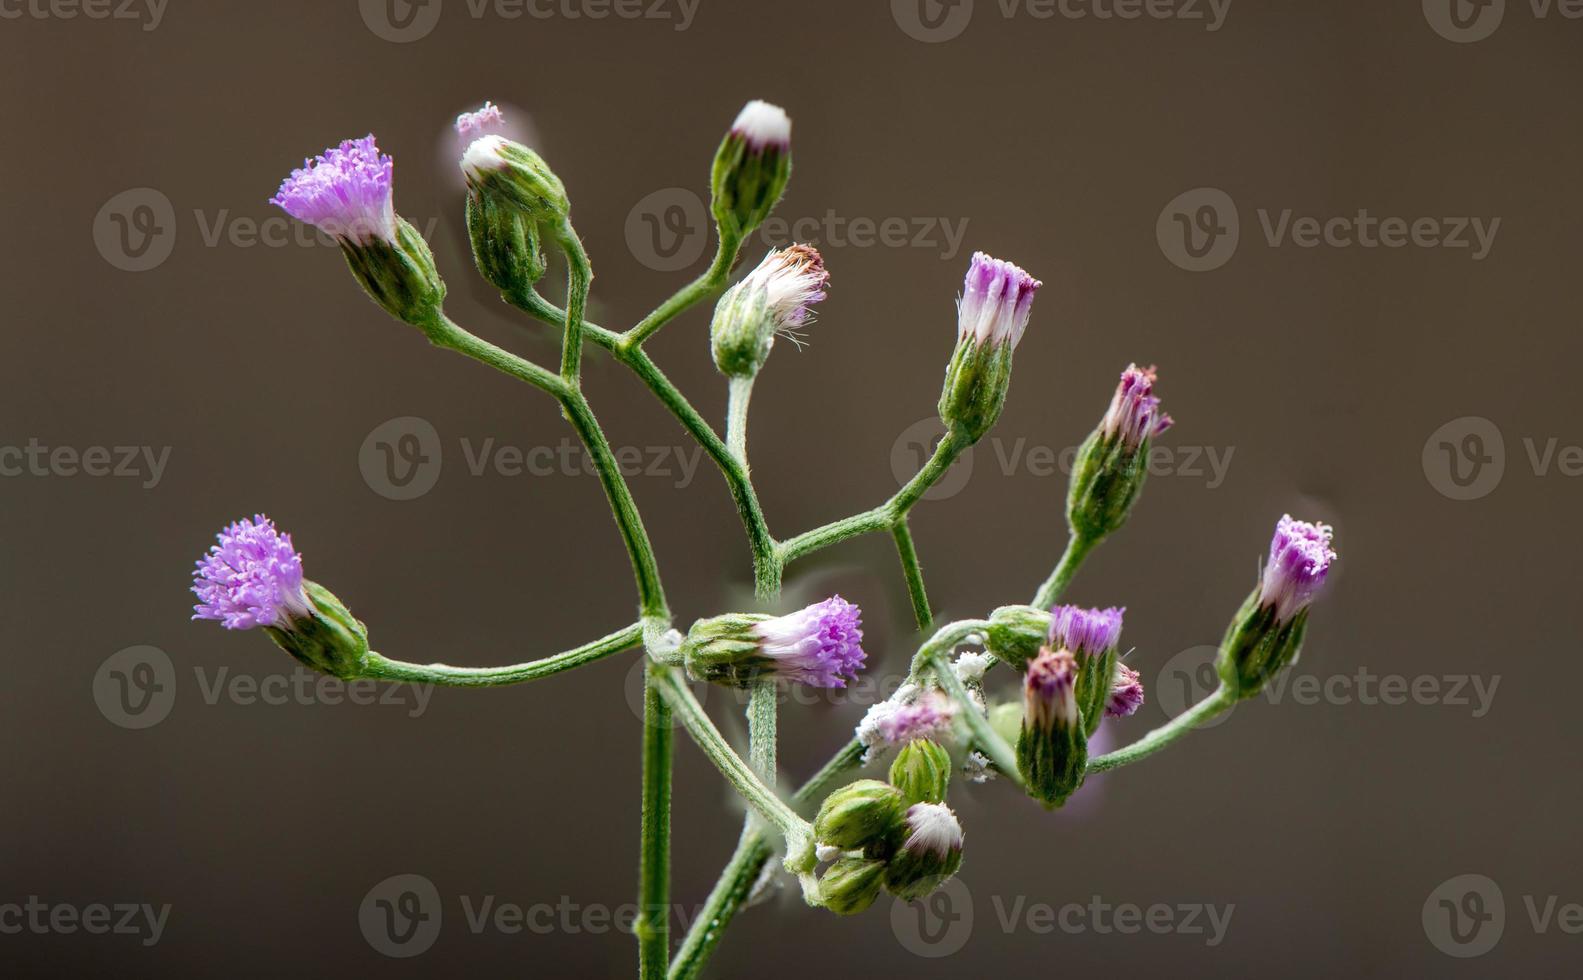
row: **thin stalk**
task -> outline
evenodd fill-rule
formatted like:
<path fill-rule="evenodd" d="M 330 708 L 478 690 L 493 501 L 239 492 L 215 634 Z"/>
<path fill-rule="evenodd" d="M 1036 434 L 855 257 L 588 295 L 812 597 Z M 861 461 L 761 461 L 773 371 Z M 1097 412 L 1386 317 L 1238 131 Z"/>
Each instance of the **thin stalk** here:
<path fill-rule="evenodd" d="M 980 706 L 971 696 L 953 668 L 948 649 L 934 654 L 930 662 L 941 685 L 962 707 L 961 715 L 966 721 L 976 743 L 1003 775 L 1020 785 L 1022 781 L 1015 752 L 1009 744 L 994 730 Z"/>
<path fill-rule="evenodd" d="M 534 681 L 588 664 L 636 646 L 642 641 L 643 626 L 638 623 L 574 649 L 537 660 L 508 666 L 484 668 L 457 667 L 440 663 L 418 664 L 392 660 L 371 651 L 362 676 L 381 680 L 463 687 L 494 687 Z"/>
<path fill-rule="evenodd" d="M 1047 580 L 1040 586 L 1031 604 L 1038 608 L 1047 609 L 1055 603 L 1063 593 L 1083 561 L 1099 542 L 1080 536 L 1073 531 L 1058 563 Z"/>
<path fill-rule="evenodd" d="M 460 353 L 506 374 L 535 386 L 559 398 L 567 396 L 570 389 L 560 377 L 536 364 L 509 352 L 472 334 L 441 313 L 436 313 L 433 319 L 420 328 L 434 345 Z"/>
<path fill-rule="evenodd" d="M 643 748 L 639 907 L 641 913 L 634 927 L 640 950 L 640 977 L 644 980 L 662 980 L 666 977 L 669 961 L 670 804 L 674 738 L 668 705 L 661 695 L 654 674 L 664 669 L 650 662 L 646 672 Z"/>
<path fill-rule="evenodd" d="M 564 324 L 561 376 L 570 385 L 577 386 L 579 379 L 585 312 L 592 276 L 591 265 L 579 238 L 568 222 L 562 222 L 556 234 L 556 239 L 568 262 L 567 306 Z"/>
<path fill-rule="evenodd" d="M 748 470 L 747 453 L 747 427 L 749 404 L 755 380 L 754 376 L 734 377 L 729 378 L 728 393 L 728 410 L 726 443 L 731 454 L 744 470 Z"/>
<path fill-rule="evenodd" d="M 675 317 L 697 303 L 722 290 L 730 271 L 736 260 L 741 243 L 740 239 L 722 238 L 718 244 L 716 255 L 708 270 L 664 302 L 635 326 L 621 335 L 619 346 L 623 349 L 632 349 L 640 346 L 650 337 Z"/>
<path fill-rule="evenodd" d="M 922 632 L 927 632 L 931 627 L 933 616 L 922 575 L 921 567 L 908 522 L 905 517 L 895 524 L 892 531 L 918 628 Z"/>
<path fill-rule="evenodd" d="M 1234 693 L 1223 684 L 1212 694 L 1166 724 L 1151 731 L 1135 742 L 1115 751 L 1089 760 L 1086 770 L 1091 773 L 1105 771 L 1133 763 L 1152 755 L 1186 735 L 1200 725 L 1229 709 L 1237 700 Z"/>

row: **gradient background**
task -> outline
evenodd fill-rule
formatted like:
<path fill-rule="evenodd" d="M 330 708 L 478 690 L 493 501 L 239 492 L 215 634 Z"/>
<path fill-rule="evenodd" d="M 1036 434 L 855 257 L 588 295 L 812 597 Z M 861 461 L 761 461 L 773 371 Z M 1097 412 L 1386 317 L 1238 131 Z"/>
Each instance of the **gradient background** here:
<path fill-rule="evenodd" d="M 703 2 L 685 31 L 673 20 L 472 15 L 464 0 L 445 0 L 427 35 L 399 44 L 380 36 L 379 3 L 170 3 L 159 21 L 23 15 L 0 23 L 2 225 L 8 376 L 0 391 L 4 445 L 171 447 L 161 481 L 29 474 L 0 479 L 9 672 L 0 688 L 0 901 L 171 903 L 164 937 L 0 934 L 9 975 L 631 976 L 636 944 L 624 933 L 471 934 L 459 900 L 617 908 L 635 896 L 639 746 L 628 653 L 533 687 L 436 693 L 418 718 L 401 706 L 207 703 L 197 676 L 292 674 L 265 639 L 189 622 L 188 568 L 224 522 L 263 509 L 294 533 L 311 575 L 347 599 L 387 656 L 486 665 L 537 657 L 617 628 L 632 617 L 631 578 L 595 479 L 468 474 L 461 440 L 555 447 L 572 435 L 543 395 L 427 344 L 365 300 L 332 247 L 230 241 L 278 213 L 265 203 L 286 171 L 327 144 L 372 130 L 397 160 L 397 209 L 432 234 L 456 320 L 545 362 L 558 341 L 505 309 L 470 268 L 449 121 L 489 97 L 531 117 L 535 143 L 565 180 L 596 271 L 594 317 L 629 325 L 705 265 L 658 272 L 643 245 L 640 201 L 668 188 L 703 194 L 718 137 L 747 98 L 783 103 L 795 118 L 796 172 L 780 216 L 968 221 L 961 249 L 819 239 L 835 280 L 805 353 L 778 348 L 753 400 L 753 470 L 772 529 L 782 537 L 881 501 L 913 457 L 908 427 L 930 418 L 954 334 L 953 299 L 973 248 L 1014 260 L 1044 279 L 1005 415 L 959 491 L 913 512 L 930 593 L 944 619 L 1028 597 L 1060 553 L 1065 475 L 999 462 L 1019 446 L 1072 447 L 1091 429 L 1127 361 L 1156 362 L 1177 427 L 1162 445 L 1234 453 L 1223 482 L 1180 471 L 1153 478 L 1127 529 L 1092 557 L 1069 597 L 1129 607 L 1126 636 L 1151 702 L 1112 734 L 1129 741 L 1163 720 L 1179 652 L 1219 640 L 1283 511 L 1335 522 L 1342 556 L 1298 673 L 1500 680 L 1491 705 L 1252 702 L 1161 756 L 1098 780 L 1074 810 L 1049 816 L 1001 783 L 952 795 L 967 830 L 971 936 L 953 956 L 914 956 L 884 900 L 855 920 L 803 908 L 792 890 L 738 920 L 714 961 L 715 976 L 984 976 L 1008 968 L 1219 975 L 1577 975 L 1583 937 L 1534 930 L 1524 900 L 1581 902 L 1577 715 L 1578 478 L 1536 471 L 1524 441 L 1583 444 L 1576 394 L 1583 23 L 1510 1 L 1498 31 L 1472 44 L 1439 37 L 1418 2 L 1233 2 L 1223 22 L 1012 17 L 982 0 L 960 36 L 935 44 L 908 36 L 907 4 Z M 750 603 L 748 554 L 725 487 L 706 460 L 689 484 L 677 473 L 632 477 L 679 623 Z M 914 641 L 891 543 L 881 536 L 847 543 L 792 568 L 787 601 L 841 592 L 864 607 L 873 675 L 894 684 Z M 1364 207 L 1374 216 L 1501 218 L 1492 250 L 1269 245 L 1257 213 L 1350 217 Z M 702 755 L 677 741 L 674 898 L 698 903 L 736 841 L 740 810 Z M 1236 905 L 1222 944 L 1197 936 L 1006 931 L 1000 908 L 1108 902 Z M 1167 201 L 1200 186 L 1223 189 L 1240 209 L 1241 244 L 1223 268 L 1192 274 L 1166 260 L 1154 230 Z M 413 960 L 382 957 L 358 929 L 358 907 L 377 882 L 405 872 L 431 879 L 444 903 L 439 941 Z M 426 419 L 442 438 L 444 465 L 434 490 L 410 502 L 378 496 L 359 470 L 359 449 L 376 426 L 404 415 Z M 1487 874 L 1505 895 L 1505 934 L 1482 959 L 1445 956 L 1427 937 L 1423 912 L 1442 881 Z M 135 644 L 159 647 L 175 667 L 169 718 L 141 731 L 113 725 L 92 694 L 107 657 Z M 586 389 L 617 447 L 687 446 L 680 429 L 624 371 L 591 346 Z M 1431 434 L 1471 415 L 1504 435 L 1504 476 L 1487 496 L 1453 500 Z M 170 202 L 157 267 L 129 273 L 93 231 L 116 194 L 150 187 Z M 711 420 L 723 417 L 724 387 L 707 358 L 706 310 L 695 310 L 651 343 L 653 355 Z M 789 781 L 817 768 L 864 711 L 860 697 L 785 709 L 781 759 Z M 742 732 L 729 695 L 707 696 L 724 729 Z"/>

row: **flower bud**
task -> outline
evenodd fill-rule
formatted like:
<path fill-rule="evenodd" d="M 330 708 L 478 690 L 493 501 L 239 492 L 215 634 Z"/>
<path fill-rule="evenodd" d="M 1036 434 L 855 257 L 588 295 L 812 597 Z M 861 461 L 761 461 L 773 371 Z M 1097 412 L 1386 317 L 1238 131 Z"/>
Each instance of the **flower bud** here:
<path fill-rule="evenodd" d="M 956 873 L 961 865 L 964 840 L 962 829 L 954 813 L 943 804 L 919 803 L 910 807 L 906 813 L 903 842 L 886 864 L 886 887 L 895 895 L 906 902 L 927 896 Z"/>
<path fill-rule="evenodd" d="M 1139 369 L 1134 363 L 1123 373 L 1112 402 L 1099 427 L 1085 441 L 1078 451 L 1068 493 L 1068 521 L 1075 534 L 1094 543 L 1122 526 L 1146 478 L 1150 440 L 1173 425 L 1173 419 L 1159 410 L 1159 399 L 1151 394 L 1157 376 L 1154 368 Z"/>
<path fill-rule="evenodd" d="M 892 746 L 903 745 L 916 739 L 946 740 L 952 737 L 958 709 L 955 701 L 941 689 L 909 683 L 899 688 L 891 698 L 870 707 L 856 728 L 856 737 L 866 748 L 865 761 L 869 761 Z"/>
<path fill-rule="evenodd" d="M 772 249 L 754 270 L 724 293 L 717 304 L 711 326 L 711 345 L 716 366 L 727 377 L 753 377 L 767 358 L 778 334 L 799 344 L 798 329 L 809 321 L 811 306 L 825 298 L 829 279 L 819 252 L 813 246 L 797 244 L 785 249 Z"/>
<path fill-rule="evenodd" d="M 904 746 L 898 753 L 890 768 L 889 779 L 891 784 L 901 791 L 908 803 L 940 803 L 945 800 L 952 766 L 950 757 L 946 750 L 936 742 L 926 739 L 915 739 Z"/>
<path fill-rule="evenodd" d="M 281 534 L 271 520 L 260 514 L 231 524 L 217 536 L 218 542 L 195 566 L 193 591 L 199 598 L 192 618 L 219 621 L 227 629 L 263 628 L 276 643 L 308 667 L 345 679 L 361 676 L 368 652 L 366 629 L 329 590 L 303 578 L 301 557 L 294 548 L 289 534 Z"/>
<path fill-rule="evenodd" d="M 294 217 L 333 237 L 340 245 L 352 271 L 367 293 L 392 315 L 414 325 L 429 321 L 439 309 L 446 292 L 427 244 L 413 226 L 396 216 L 393 207 L 393 159 L 379 152 L 372 134 L 360 140 L 345 140 L 289 174 L 270 201 Z"/>
<path fill-rule="evenodd" d="M 711 174 L 712 210 L 722 239 L 741 241 L 764 221 L 781 198 L 789 180 L 791 169 L 791 121 L 782 108 L 755 99 L 742 109 L 718 150 Z"/>
<path fill-rule="evenodd" d="M 697 679 L 730 686 L 747 687 L 763 675 L 815 687 L 845 687 L 864 663 L 860 609 L 837 596 L 778 618 L 760 614 L 731 614 L 697 621 L 688 633 L 681 650 L 689 675 Z"/>
<path fill-rule="evenodd" d="M 977 442 L 996 421 L 1004 405 L 1011 375 L 1012 355 L 1026 328 L 1035 291 L 1042 285 L 1017 266 L 976 251 L 973 257 L 958 304 L 958 341 L 949 365 L 938 408 L 942 422 L 971 442 Z"/>
<path fill-rule="evenodd" d="M 855 850 L 886 839 L 899 829 L 908 804 L 900 789 L 878 780 L 867 779 L 855 782 L 832 792 L 822 803 L 814 823 L 814 838 L 819 844 L 846 850 Z"/>
<path fill-rule="evenodd" d="M 529 221 L 557 226 L 567 220 L 570 205 L 563 184 L 540 156 L 531 149 L 497 134 L 490 134 L 473 141 L 464 152 L 460 165 L 470 190 L 485 198 L 492 198 L 500 207 L 518 211 Z"/>
<path fill-rule="evenodd" d="M 999 607 L 991 613 L 988 628 L 985 633 L 986 649 L 997 658 L 1019 671 L 1025 669 L 1027 664 L 1045 644 L 1050 627 L 1051 615 L 1046 611 L 1025 604 Z"/>
<path fill-rule="evenodd" d="M 1261 582 L 1244 603 L 1229 628 L 1216 662 L 1221 681 L 1242 698 L 1254 697 L 1271 677 L 1297 660 L 1306 628 L 1308 606 L 1323 584 L 1336 553 L 1331 547 L 1333 529 L 1326 524 L 1297 521 L 1287 514 L 1278 522 Z"/>
<path fill-rule="evenodd" d="M 1145 694 L 1140 675 L 1137 671 L 1123 663 L 1118 662 L 1115 666 L 1115 671 L 1105 709 L 1106 717 L 1126 717 L 1134 714 L 1145 701 Z"/>
<path fill-rule="evenodd" d="M 1025 700 L 1023 721 L 1017 744 L 1018 762 L 1028 793 L 1050 809 L 1060 806 L 1083 782 L 1087 760 L 1086 738 L 1076 691 L 1078 668 L 1074 655 L 1070 651 L 1046 648 L 1029 665 L 1024 684 Z"/>
<path fill-rule="evenodd" d="M 509 298 L 521 294 L 542 278 L 547 268 L 542 251 L 538 225 L 515 208 L 503 206 L 499 200 L 469 190 L 466 203 L 466 222 L 476 267 L 484 279 Z"/>
<path fill-rule="evenodd" d="M 819 877 L 819 890 L 824 907 L 839 915 L 854 915 L 866 910 L 879 895 L 885 876 L 886 865 L 885 861 L 858 857 L 844 857 L 838 860 Z"/>
<path fill-rule="evenodd" d="M 1078 666 L 1076 689 L 1077 703 L 1083 719 L 1085 735 L 1091 737 L 1101 722 L 1115 676 L 1119 639 L 1124 608 L 1087 609 L 1073 605 L 1058 605 L 1052 609 L 1048 641 L 1050 649 L 1072 651 Z"/>

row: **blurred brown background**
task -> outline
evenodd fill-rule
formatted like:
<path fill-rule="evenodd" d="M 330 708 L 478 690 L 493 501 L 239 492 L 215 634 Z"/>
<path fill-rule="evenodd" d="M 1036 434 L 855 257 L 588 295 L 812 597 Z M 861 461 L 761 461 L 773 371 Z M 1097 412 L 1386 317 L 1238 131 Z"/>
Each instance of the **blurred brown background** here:
<path fill-rule="evenodd" d="M 953 299 L 974 248 L 1016 261 L 1044 279 L 1004 417 L 950 492 L 914 512 L 930 593 L 945 618 L 1027 598 L 1060 552 L 1065 475 L 1047 459 L 1083 439 L 1129 359 L 1161 365 L 1160 392 L 1180 424 L 1127 529 L 1094 555 L 1069 596 L 1120 605 L 1151 702 L 1111 734 L 1135 739 L 1193 688 L 1195 648 L 1218 641 L 1283 511 L 1335 522 L 1342 558 L 1298 668 L 1322 693 L 1256 701 L 1155 759 L 1097 780 L 1074 810 L 1049 816 L 1002 784 L 953 792 L 968 834 L 966 905 L 836 919 L 783 892 L 736 923 L 715 960 L 714 976 L 982 976 L 1005 970 L 1242 975 L 1576 976 L 1582 957 L 1561 909 L 1583 900 L 1576 765 L 1578 462 L 1583 420 L 1577 410 L 1580 22 L 1542 3 L 1391 2 L 961 3 L 534 2 L 143 3 L 81 7 L 5 4 L 0 40 L 7 381 L 0 389 L 7 674 L 0 688 L 6 806 L 0 813 L 0 953 L 11 975 L 631 976 L 636 944 L 602 919 L 635 897 L 639 743 L 627 654 L 536 686 L 335 704 L 260 637 L 189 622 L 188 569 L 224 522 L 263 509 L 294 534 L 312 576 L 349 601 L 387 656 L 485 665 L 543 656 L 629 622 L 632 582 L 595 480 L 562 463 L 512 476 L 495 450 L 558 448 L 573 435 L 544 396 L 426 343 L 365 300 L 338 256 L 264 203 L 289 169 L 331 142 L 372 131 L 396 159 L 397 209 L 432 234 L 458 321 L 531 357 L 554 359 L 555 337 L 520 323 L 475 276 L 467 256 L 449 120 L 487 98 L 504 104 L 566 181 L 596 272 L 594 317 L 625 327 L 704 267 L 701 202 L 714 145 L 745 99 L 771 99 L 795 117 L 796 176 L 778 214 L 822 247 L 835 280 L 805 352 L 778 348 L 754 398 L 752 460 L 769 522 L 782 537 L 880 501 L 914 461 L 954 337 Z M 679 621 L 751 604 L 748 553 L 724 486 L 706 460 L 689 476 L 672 453 L 688 440 L 638 383 L 590 348 L 587 388 L 613 442 L 646 461 L 632 478 Z M 865 607 L 873 676 L 894 685 L 914 640 L 890 542 L 875 536 L 793 567 L 787 601 L 840 592 Z M 682 739 L 675 781 L 675 900 L 700 902 L 736 840 L 740 811 L 706 760 Z M 421 956 L 387 958 L 359 927 L 359 907 L 382 881 L 403 873 L 433 884 L 443 925 Z M 378 427 L 411 416 L 431 425 L 444 459 L 431 490 L 407 501 L 377 493 Z M 861 695 L 787 708 L 781 758 L 790 781 L 812 772 L 863 714 Z M 711 420 L 725 407 L 699 309 L 662 332 L 651 352 Z M 29 896 L 48 906 L 170 904 L 160 937 L 26 928 Z M 1093 902 L 1173 909 L 1164 932 L 1117 933 Z M 1400 248 L 1358 245 L 1358 210 L 1418 231 Z M 513 932 L 467 921 L 490 898 L 552 925 Z M 69 461 L 125 446 L 138 455 L 123 477 L 80 474 Z M 1176 215 L 1219 231 L 1201 260 L 1189 256 Z M 742 731 L 727 695 L 707 699 L 728 732 Z M 1382 678 L 1431 694 L 1383 704 Z M 1217 943 L 1201 907 L 1234 908 Z M 1300 218 L 1345 221 L 1304 238 Z"/>

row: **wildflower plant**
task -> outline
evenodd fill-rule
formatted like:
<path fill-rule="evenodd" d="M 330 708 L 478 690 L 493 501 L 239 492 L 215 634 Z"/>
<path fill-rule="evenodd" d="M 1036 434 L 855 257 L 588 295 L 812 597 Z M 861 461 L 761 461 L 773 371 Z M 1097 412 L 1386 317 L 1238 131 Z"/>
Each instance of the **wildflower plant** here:
<path fill-rule="evenodd" d="M 331 148 L 287 177 L 272 203 L 337 238 L 355 277 L 375 302 L 435 344 L 520 380 L 553 398 L 591 456 L 630 559 L 638 599 L 635 622 L 573 649 L 521 664 L 482 668 L 396 661 L 369 648 L 369 630 L 327 589 L 313 581 L 293 541 L 262 514 L 230 525 L 196 567 L 194 616 L 233 629 L 259 628 L 303 664 L 338 677 L 486 688 L 538 680 L 629 650 L 642 651 L 645 673 L 638 939 L 641 978 L 696 977 L 778 852 L 808 904 L 839 914 L 862 913 L 885 891 L 902 900 L 922 899 L 962 867 L 966 834 L 947 796 L 997 776 L 1052 809 L 1080 790 L 1086 775 L 1142 760 L 1257 690 L 1298 657 L 1311 603 L 1335 557 L 1328 526 L 1281 518 L 1264 574 L 1235 616 L 1219 653 L 1220 688 L 1174 720 L 1115 752 L 1092 756 L 1087 746 L 1105 717 L 1134 713 L 1146 696 L 1137 671 L 1121 660 L 1122 609 L 1056 605 L 1086 556 L 1124 523 L 1144 483 L 1149 444 L 1172 424 L 1154 393 L 1156 371 L 1128 366 L 1101 421 L 1079 452 L 1068 496 L 1068 545 L 1029 603 L 1003 606 L 984 618 L 935 624 L 909 522 L 913 508 L 963 451 L 983 437 L 999 416 L 1009 391 L 1013 354 L 1029 326 L 1039 281 L 1012 263 L 975 253 L 957 304 L 957 337 L 937 408 L 947 428 L 932 457 L 890 499 L 857 514 L 782 539 L 771 534 L 749 475 L 746 436 L 749 398 L 779 336 L 796 340 L 831 285 L 824 259 L 808 244 L 772 250 L 732 285 L 745 240 L 776 206 L 791 173 L 791 123 L 784 110 L 757 100 L 744 108 L 718 148 L 710 178 L 718 251 L 708 269 L 632 327 L 616 332 L 586 320 L 592 269 L 574 227 L 566 186 L 538 154 L 502 135 L 502 112 L 491 103 L 459 117 L 468 230 L 477 269 L 507 303 L 561 332 L 560 365 L 542 366 L 473 335 L 445 314 L 445 286 L 426 241 L 394 210 L 394 164 L 370 136 Z M 904 685 L 871 710 L 823 768 L 789 794 L 776 787 L 777 692 L 786 686 L 843 687 L 866 666 L 861 611 L 838 595 L 792 612 L 728 611 L 676 628 L 644 522 L 581 386 L 581 363 L 590 344 L 629 367 L 710 456 L 728 485 L 746 533 L 758 597 L 771 604 L 793 562 L 859 535 L 887 533 L 894 542 L 921 638 Z M 668 929 L 673 719 L 710 759 L 751 810 L 739 842 L 690 931 L 674 949 Z M 729 386 L 724 435 L 706 421 L 645 352 L 644 344 L 679 314 L 717 296 L 708 351 Z M 700 705 L 693 681 L 749 690 L 746 754 L 730 744 Z M 564 308 L 538 292 L 551 250 L 563 256 L 568 272 Z M 1021 677 L 994 697 L 996 671 Z"/>

